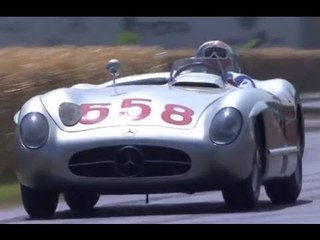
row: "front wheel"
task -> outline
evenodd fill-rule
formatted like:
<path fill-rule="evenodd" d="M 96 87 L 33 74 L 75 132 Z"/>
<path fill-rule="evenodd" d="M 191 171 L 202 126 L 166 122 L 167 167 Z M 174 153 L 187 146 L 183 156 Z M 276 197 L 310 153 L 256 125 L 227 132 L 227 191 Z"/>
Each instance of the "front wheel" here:
<path fill-rule="evenodd" d="M 274 204 L 281 204 L 294 203 L 297 199 L 301 191 L 302 185 L 302 162 L 300 157 L 298 160 L 296 169 L 294 173 L 289 177 L 284 179 L 274 180 L 265 184 L 265 189 L 268 196 Z"/>
<path fill-rule="evenodd" d="M 27 187 L 21 184 L 20 186 L 21 192 L 22 202 L 25 209 L 31 218 L 48 218 L 53 216 L 57 207 L 58 203 L 58 201 L 59 193 L 51 191 L 34 189 L 29 187 Z"/>
<path fill-rule="evenodd" d="M 303 114 L 300 106 L 298 105 L 297 109 L 298 109 L 297 133 L 297 138 L 298 140 L 297 145 L 298 149 L 297 158 L 297 163 L 295 171 L 291 176 L 285 178 L 272 180 L 272 181 L 265 183 L 265 189 L 268 196 L 274 204 L 283 204 L 294 203 L 297 199 L 301 191 L 302 187 L 302 158 L 304 151 L 304 133 Z"/>
<path fill-rule="evenodd" d="M 263 122 L 261 117 L 257 117 L 254 121 L 254 130 L 255 150 L 252 162 L 252 169 L 250 174 L 247 178 L 242 181 L 223 190 L 222 192 L 225 203 L 232 209 L 240 211 L 245 211 L 254 208 L 258 201 L 259 200 L 260 190 L 262 184 L 262 180 L 264 168 L 264 158 L 265 154 L 264 133 Z"/>
<path fill-rule="evenodd" d="M 64 198 L 67 204 L 73 212 L 79 212 L 77 213 L 87 212 L 91 211 L 94 207 L 95 205 L 98 201 L 100 197 L 98 194 L 92 193 L 83 193 L 73 192 L 69 192 L 64 194 Z"/>
<path fill-rule="evenodd" d="M 237 184 L 231 186 L 223 190 L 222 192 L 225 203 L 232 209 L 242 211 L 249 210 L 255 207 L 256 203 L 258 202 L 262 180 L 261 152 L 259 147 L 257 147 L 255 157 L 253 162 L 252 171 L 249 177 Z"/>

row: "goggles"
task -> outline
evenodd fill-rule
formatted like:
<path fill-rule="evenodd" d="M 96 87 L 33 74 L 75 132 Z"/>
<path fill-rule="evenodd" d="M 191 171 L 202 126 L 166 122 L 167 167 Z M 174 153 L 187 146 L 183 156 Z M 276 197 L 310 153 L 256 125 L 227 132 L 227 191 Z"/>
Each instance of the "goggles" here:
<path fill-rule="evenodd" d="M 205 48 L 203 53 L 204 57 L 211 58 L 227 59 L 229 54 L 227 50 L 225 48 L 219 47 L 207 47 L 209 48 Z"/>

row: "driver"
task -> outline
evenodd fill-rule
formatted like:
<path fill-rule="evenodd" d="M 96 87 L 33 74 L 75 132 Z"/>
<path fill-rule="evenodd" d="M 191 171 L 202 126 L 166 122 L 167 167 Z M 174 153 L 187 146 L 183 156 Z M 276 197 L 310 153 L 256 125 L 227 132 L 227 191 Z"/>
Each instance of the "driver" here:
<path fill-rule="evenodd" d="M 255 84 L 252 78 L 244 74 L 240 73 L 240 69 L 235 58 L 235 54 L 232 48 L 227 44 L 218 40 L 213 41 L 208 41 L 202 44 L 197 50 L 196 57 L 216 58 L 220 60 L 222 67 L 225 72 L 227 76 L 227 82 L 237 87 L 244 88 L 251 87 L 255 87 Z"/>

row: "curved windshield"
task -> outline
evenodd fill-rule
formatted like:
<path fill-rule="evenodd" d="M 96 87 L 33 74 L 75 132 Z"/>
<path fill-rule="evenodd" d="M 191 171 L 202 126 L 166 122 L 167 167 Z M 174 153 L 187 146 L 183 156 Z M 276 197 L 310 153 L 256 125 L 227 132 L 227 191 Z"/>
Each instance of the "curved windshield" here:
<path fill-rule="evenodd" d="M 175 61 L 172 65 L 170 73 L 170 81 L 174 80 L 175 78 L 181 74 L 190 73 L 205 73 L 212 74 L 220 76 L 224 81 L 226 77 L 224 72 L 220 61 L 216 59 L 212 58 L 204 58 L 194 57 L 192 58 L 180 59 Z"/>

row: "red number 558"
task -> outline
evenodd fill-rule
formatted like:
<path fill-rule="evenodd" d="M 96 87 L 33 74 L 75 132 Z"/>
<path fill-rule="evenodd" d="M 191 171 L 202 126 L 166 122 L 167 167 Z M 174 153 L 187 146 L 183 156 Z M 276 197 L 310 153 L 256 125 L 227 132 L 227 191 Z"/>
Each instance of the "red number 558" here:
<path fill-rule="evenodd" d="M 146 118 L 150 115 L 151 111 L 151 107 L 147 103 L 151 102 L 151 99 L 132 98 L 130 99 L 124 99 L 121 105 L 121 109 L 119 112 L 120 116 L 126 115 L 133 121 L 137 121 L 142 120 Z M 175 104 L 167 104 L 164 108 L 161 115 L 161 119 L 165 122 L 175 125 L 189 125 L 192 121 L 192 116 L 194 115 L 194 111 L 187 107 Z M 98 123 L 104 120 L 108 117 L 109 113 L 109 107 L 112 103 L 95 103 L 93 104 L 87 103 L 81 105 L 82 113 L 83 115 L 80 121 L 81 124 L 89 125 Z M 141 109 L 135 114 L 130 113 L 130 111 L 133 107 Z"/>

